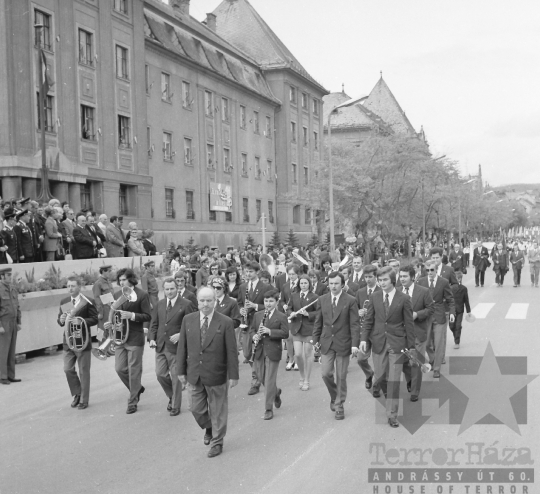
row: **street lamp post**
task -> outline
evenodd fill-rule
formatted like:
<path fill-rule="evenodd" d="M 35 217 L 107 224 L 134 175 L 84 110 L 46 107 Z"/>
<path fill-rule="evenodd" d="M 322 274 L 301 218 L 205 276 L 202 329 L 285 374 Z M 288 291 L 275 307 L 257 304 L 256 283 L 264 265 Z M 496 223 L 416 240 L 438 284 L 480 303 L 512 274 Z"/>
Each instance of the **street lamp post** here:
<path fill-rule="evenodd" d="M 334 107 L 328 114 L 328 138 L 329 160 L 329 211 L 330 233 L 330 252 L 335 251 L 335 236 L 334 211 L 333 188 L 333 171 L 332 158 L 331 135 L 331 118 L 334 113 L 337 113 L 338 109 L 354 105 L 366 99 L 369 96 L 363 96 L 361 97 L 348 100 Z"/>

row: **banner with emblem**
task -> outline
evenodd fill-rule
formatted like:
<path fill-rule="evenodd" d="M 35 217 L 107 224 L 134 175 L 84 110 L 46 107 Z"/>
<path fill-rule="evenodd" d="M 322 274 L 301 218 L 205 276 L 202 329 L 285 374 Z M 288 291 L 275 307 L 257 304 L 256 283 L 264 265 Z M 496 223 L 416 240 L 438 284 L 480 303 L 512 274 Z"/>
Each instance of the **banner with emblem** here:
<path fill-rule="evenodd" d="M 232 186 L 229 184 L 225 184 L 213 182 L 210 182 L 210 211 L 220 211 L 231 212 L 233 203 L 232 198 Z"/>

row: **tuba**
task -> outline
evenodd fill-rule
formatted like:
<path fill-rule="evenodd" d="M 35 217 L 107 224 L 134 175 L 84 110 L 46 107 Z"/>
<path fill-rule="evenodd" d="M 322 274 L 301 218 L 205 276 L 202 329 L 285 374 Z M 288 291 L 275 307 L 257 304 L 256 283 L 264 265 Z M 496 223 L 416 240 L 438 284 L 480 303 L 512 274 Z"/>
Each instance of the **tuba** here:
<path fill-rule="evenodd" d="M 112 345 L 119 346 L 125 344 L 129 335 L 129 322 L 127 319 L 125 326 L 123 321 L 121 318 L 118 310 L 126 301 L 133 302 L 137 301 L 137 296 L 132 287 L 122 287 L 122 294 L 115 302 L 111 304 L 108 321 L 112 325 L 108 332 L 108 337 L 99 347 L 92 349 L 92 354 L 97 358 L 101 360 L 106 360 Z"/>
<path fill-rule="evenodd" d="M 64 331 L 66 342 L 70 350 L 74 351 L 81 352 L 88 346 L 90 339 L 90 335 L 86 321 L 82 317 L 78 317 L 76 313 L 80 313 L 81 309 L 85 307 L 88 302 L 84 296 L 80 296 L 83 302 L 78 309 L 74 309 L 66 313 L 67 317 Z"/>

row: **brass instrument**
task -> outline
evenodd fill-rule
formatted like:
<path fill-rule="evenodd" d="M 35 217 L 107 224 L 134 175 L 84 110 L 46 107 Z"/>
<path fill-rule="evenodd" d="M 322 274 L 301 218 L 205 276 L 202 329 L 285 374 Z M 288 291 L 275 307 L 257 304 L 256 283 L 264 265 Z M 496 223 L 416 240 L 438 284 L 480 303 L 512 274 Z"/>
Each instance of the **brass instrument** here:
<path fill-rule="evenodd" d="M 99 347 L 92 349 L 92 354 L 97 358 L 101 360 L 106 360 L 110 351 L 112 346 L 116 347 L 125 344 L 129 335 L 129 320 L 126 320 L 126 324 L 124 325 L 118 310 L 126 301 L 133 302 L 137 301 L 137 296 L 133 288 L 127 287 L 122 287 L 122 294 L 115 302 L 111 304 L 108 321 L 113 326 L 108 329 L 108 336 Z"/>
<path fill-rule="evenodd" d="M 244 306 L 245 314 L 243 317 L 243 321 L 240 325 L 239 328 L 244 332 L 247 330 L 248 326 L 247 322 L 248 320 L 248 316 L 246 304 L 249 300 L 249 282 L 247 282 L 244 302 Z"/>
<path fill-rule="evenodd" d="M 258 338 L 254 343 L 253 345 L 252 354 L 249 360 L 250 364 L 254 362 L 255 353 L 259 342 L 262 340 L 263 336 L 261 333 L 261 328 L 265 325 L 267 317 L 270 311 L 267 309 L 265 309 L 264 315 L 257 332 Z"/>
<path fill-rule="evenodd" d="M 88 346 L 90 339 L 90 335 L 86 321 L 82 317 L 78 317 L 77 314 L 89 303 L 86 298 L 81 295 L 81 302 L 78 307 L 66 313 L 67 315 L 65 323 L 65 328 L 64 330 L 66 342 L 70 350 L 74 351 L 81 352 Z"/>
<path fill-rule="evenodd" d="M 428 363 L 422 363 L 417 357 L 413 355 L 409 349 L 402 350 L 402 352 L 406 355 L 410 362 L 413 366 L 415 365 L 420 367 L 423 374 L 424 373 L 429 373 L 431 370 L 431 365 Z"/>

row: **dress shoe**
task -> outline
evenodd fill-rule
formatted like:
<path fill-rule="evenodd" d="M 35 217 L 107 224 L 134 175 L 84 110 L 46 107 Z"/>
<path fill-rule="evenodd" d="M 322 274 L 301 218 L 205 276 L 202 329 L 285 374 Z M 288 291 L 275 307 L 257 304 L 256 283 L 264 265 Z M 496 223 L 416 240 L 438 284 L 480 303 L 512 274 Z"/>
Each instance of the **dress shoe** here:
<path fill-rule="evenodd" d="M 399 423 L 397 419 L 395 418 L 388 418 L 388 422 L 389 424 L 392 428 L 396 428 L 399 427 Z"/>
<path fill-rule="evenodd" d="M 460 344 L 458 343 L 457 342 L 454 346 L 454 349 L 459 349 L 460 348 Z"/>
<path fill-rule="evenodd" d="M 273 411 L 271 410 L 266 410 L 263 417 L 264 420 L 271 420 L 273 417 Z"/>
<path fill-rule="evenodd" d="M 288 362 L 290 363 L 287 363 L 285 370 L 288 371 L 290 371 L 293 367 L 294 364 L 292 362 Z"/>
<path fill-rule="evenodd" d="M 345 417 L 344 410 L 337 410 L 335 413 L 335 419 L 338 420 L 343 420 Z"/>
<path fill-rule="evenodd" d="M 214 445 L 216 446 L 212 446 L 207 456 L 210 458 L 215 457 L 221 454 L 223 449 L 222 445 Z"/>
<path fill-rule="evenodd" d="M 9 385 L 12 383 L 7 379 L 0 379 L 0 384 Z"/>
<path fill-rule="evenodd" d="M 372 374 L 370 377 L 366 379 L 365 383 L 365 387 L 366 389 L 370 389 L 372 388 L 373 376 Z"/>
<path fill-rule="evenodd" d="M 79 405 L 80 401 L 80 395 L 75 395 L 71 404 L 72 409 L 73 408 L 75 408 Z"/>
<path fill-rule="evenodd" d="M 82 410 L 88 408 L 88 403 L 83 403 L 85 402 L 81 403 L 80 403 L 77 408 L 80 410 Z"/>
<path fill-rule="evenodd" d="M 180 414 L 180 408 L 172 408 L 170 412 L 170 416 L 176 416 Z"/>
<path fill-rule="evenodd" d="M 137 405 L 131 405 L 127 407 L 126 414 L 132 414 L 136 412 L 137 412 Z"/>
<path fill-rule="evenodd" d="M 417 402 L 418 400 L 418 395 L 413 395 L 415 394 L 411 395 L 410 400 L 412 402 Z"/>
<path fill-rule="evenodd" d="M 282 389 L 278 388 L 274 401 L 274 405 L 276 408 L 280 408 L 282 403 L 281 396 Z"/>
<path fill-rule="evenodd" d="M 373 391 L 373 397 L 375 398 L 379 398 L 381 396 L 380 391 L 380 389 L 379 391 L 378 389 Z"/>
<path fill-rule="evenodd" d="M 258 393 L 259 393 L 260 390 L 259 387 L 255 386 L 252 386 L 248 392 L 248 395 L 254 395 Z"/>
<path fill-rule="evenodd" d="M 433 377 L 436 378 L 440 378 L 440 371 L 436 370 L 435 370 L 433 374 Z"/>
<path fill-rule="evenodd" d="M 143 394 L 145 390 L 144 386 L 141 385 L 141 387 L 139 391 L 137 396 L 137 400 L 140 401 L 140 397 L 142 393 Z"/>
<path fill-rule="evenodd" d="M 411 387 L 412 385 L 411 381 L 407 381 L 407 390 L 410 394 L 411 391 Z"/>
<path fill-rule="evenodd" d="M 172 398 L 170 398 L 170 399 L 167 406 L 167 411 L 169 411 L 169 413 L 172 409 Z"/>
<path fill-rule="evenodd" d="M 13 383 L 21 382 L 21 379 L 12 378 L 8 378 L 9 381 Z"/>
<path fill-rule="evenodd" d="M 205 445 L 209 445 L 213 437 L 212 434 L 212 428 L 208 428 L 205 430 L 205 434 L 203 440 L 203 441 Z"/>
<path fill-rule="evenodd" d="M 335 405 L 334 401 L 331 401 L 330 404 L 330 408 L 332 412 L 335 412 Z"/>

